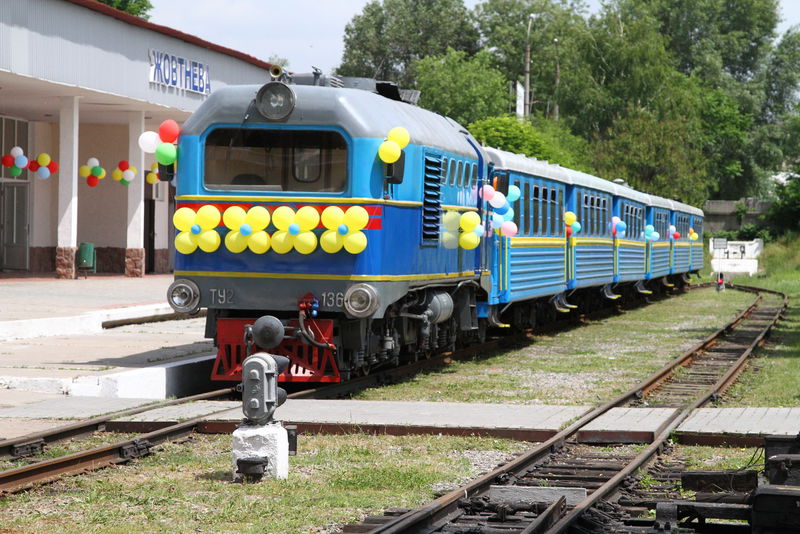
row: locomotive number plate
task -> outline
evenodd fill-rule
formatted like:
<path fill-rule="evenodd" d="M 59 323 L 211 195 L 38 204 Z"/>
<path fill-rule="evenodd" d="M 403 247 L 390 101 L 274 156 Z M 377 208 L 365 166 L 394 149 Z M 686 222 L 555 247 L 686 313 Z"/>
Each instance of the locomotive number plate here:
<path fill-rule="evenodd" d="M 234 293 L 233 289 L 224 289 L 210 288 L 211 303 L 214 304 L 221 305 L 230 304 L 234 304 Z"/>
<path fill-rule="evenodd" d="M 342 308 L 344 305 L 344 293 L 340 292 L 322 292 L 320 296 L 321 305 L 325 307 L 335 307 Z"/>

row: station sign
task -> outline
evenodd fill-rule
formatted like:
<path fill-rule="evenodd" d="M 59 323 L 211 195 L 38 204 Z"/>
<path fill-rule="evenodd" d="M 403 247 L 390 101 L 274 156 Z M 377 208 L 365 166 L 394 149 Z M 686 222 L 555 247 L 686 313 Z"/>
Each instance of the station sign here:
<path fill-rule="evenodd" d="M 149 82 L 179 90 L 206 95 L 210 94 L 211 90 L 210 72 L 208 64 L 162 51 L 150 49 L 148 53 L 150 65 L 148 78 Z"/>

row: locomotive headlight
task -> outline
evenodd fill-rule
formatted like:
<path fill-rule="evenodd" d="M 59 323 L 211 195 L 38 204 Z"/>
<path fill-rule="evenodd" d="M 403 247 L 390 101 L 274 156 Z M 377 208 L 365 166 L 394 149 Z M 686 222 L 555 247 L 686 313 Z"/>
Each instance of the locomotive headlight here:
<path fill-rule="evenodd" d="M 167 293 L 167 300 L 171 307 L 178 313 L 196 313 L 200 307 L 200 291 L 197 285 L 191 280 L 180 279 L 173 282 L 170 286 Z"/>
<path fill-rule="evenodd" d="M 379 308 L 379 299 L 378 294 L 375 288 L 368 284 L 357 284 L 350 287 L 346 292 L 344 298 L 344 305 L 347 312 L 354 317 L 363 318 L 372 315 Z"/>
<path fill-rule="evenodd" d="M 289 86 L 281 82 L 274 81 L 266 84 L 260 88 L 256 96 L 256 105 L 257 109 L 262 116 L 269 120 L 276 121 L 286 118 L 291 112 L 295 105 L 295 94 Z"/>

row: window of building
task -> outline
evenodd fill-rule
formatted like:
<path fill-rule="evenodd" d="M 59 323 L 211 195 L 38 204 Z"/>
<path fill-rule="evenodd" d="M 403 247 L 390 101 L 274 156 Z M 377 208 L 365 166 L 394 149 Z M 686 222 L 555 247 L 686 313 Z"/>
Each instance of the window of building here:
<path fill-rule="evenodd" d="M 28 122 L 26 121 L 0 117 L 0 146 L 2 149 L 1 155 L 9 154 L 13 147 L 18 146 L 23 149 L 26 156 L 30 158 L 28 147 Z M 28 180 L 28 171 L 24 170 L 19 176 L 12 176 L 10 173 L 11 168 L 0 165 L 0 178 L 4 178 L 12 180 Z"/>

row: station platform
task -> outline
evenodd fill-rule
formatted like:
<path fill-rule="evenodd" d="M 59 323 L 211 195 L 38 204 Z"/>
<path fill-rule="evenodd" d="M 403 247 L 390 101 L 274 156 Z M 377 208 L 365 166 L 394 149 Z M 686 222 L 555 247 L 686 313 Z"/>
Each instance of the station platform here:
<path fill-rule="evenodd" d="M 207 390 L 214 349 L 211 343 L 204 338 L 204 319 L 200 317 L 170 322 L 178 317 L 166 303 L 166 292 L 173 279 L 172 275 L 149 275 L 142 278 L 97 275 L 71 280 L 30 277 L 13 278 L 4 273 L 0 280 L 0 407 L 9 407 L 54 396 L 155 399 L 185 395 Z"/>

